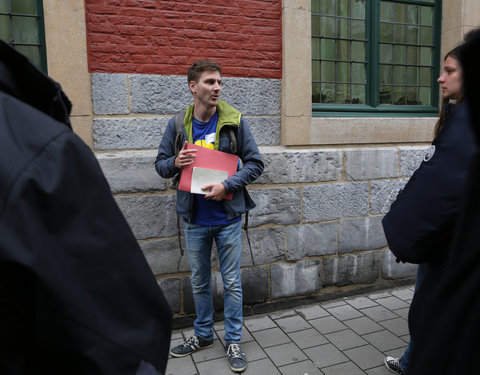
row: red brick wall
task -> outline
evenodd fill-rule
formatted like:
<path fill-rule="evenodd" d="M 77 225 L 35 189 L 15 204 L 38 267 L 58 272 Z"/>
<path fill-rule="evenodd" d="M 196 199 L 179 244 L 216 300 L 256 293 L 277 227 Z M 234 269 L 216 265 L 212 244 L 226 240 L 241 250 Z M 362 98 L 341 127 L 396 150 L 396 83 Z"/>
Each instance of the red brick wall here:
<path fill-rule="evenodd" d="M 185 75 L 190 64 L 201 57 L 214 60 L 221 64 L 224 75 L 242 77 L 280 78 L 282 65 L 281 8 L 281 0 L 85 0 L 89 72 L 130 73 L 174 75 Z"/>

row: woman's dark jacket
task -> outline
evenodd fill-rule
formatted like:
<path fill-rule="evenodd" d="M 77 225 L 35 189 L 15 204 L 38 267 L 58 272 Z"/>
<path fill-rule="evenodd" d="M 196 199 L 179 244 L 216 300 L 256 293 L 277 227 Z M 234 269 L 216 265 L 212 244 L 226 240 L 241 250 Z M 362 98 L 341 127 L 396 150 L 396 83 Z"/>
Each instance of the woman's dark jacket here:
<path fill-rule="evenodd" d="M 435 289 L 443 276 L 447 259 L 447 251 L 453 235 L 455 225 L 464 195 L 475 146 L 468 102 L 464 101 L 455 108 L 450 110 L 443 127 L 433 142 L 434 152 L 430 158 L 423 161 L 398 196 L 382 222 L 388 245 L 399 261 L 414 263 L 427 263 L 428 267 L 423 280 L 413 299 L 409 314 L 409 324 L 411 337 L 415 342 L 415 324 L 421 317 Z"/>
<path fill-rule="evenodd" d="M 93 153 L 71 130 L 69 121 L 70 103 L 58 85 L 30 64 L 24 57 L 0 40 L 0 322 L 0 373 L 17 375 L 46 374 L 139 375 L 164 373 L 167 363 L 171 328 L 171 311 L 126 221 L 113 198 L 108 185 Z"/>

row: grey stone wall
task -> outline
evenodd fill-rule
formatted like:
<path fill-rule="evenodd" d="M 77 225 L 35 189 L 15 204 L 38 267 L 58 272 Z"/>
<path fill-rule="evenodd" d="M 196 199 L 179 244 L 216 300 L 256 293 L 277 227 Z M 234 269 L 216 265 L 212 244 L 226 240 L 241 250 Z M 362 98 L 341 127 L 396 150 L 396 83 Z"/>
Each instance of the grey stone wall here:
<path fill-rule="evenodd" d="M 223 98 L 243 112 L 249 123 L 265 162 L 265 173 L 248 189 L 258 206 L 250 213 L 248 233 L 251 245 L 251 252 L 244 232 L 243 237 L 242 274 L 245 306 L 255 306 L 304 297 L 310 298 L 334 291 L 353 290 L 410 278 L 415 275 L 416 266 L 396 263 L 393 255 L 386 247 L 381 221 L 397 194 L 424 157 L 426 146 L 365 147 L 359 148 L 286 148 L 280 145 L 280 80 L 250 79 L 224 77 Z M 153 170 L 157 148 L 169 119 L 176 111 L 189 105 L 191 100 L 185 77 L 117 74 L 92 74 L 93 107 L 95 112 L 93 127 L 96 154 L 113 192 L 172 308 L 180 316 L 194 313 L 187 255 L 181 255 L 178 243 L 178 232 L 184 248 L 182 228 L 177 226 L 175 207 L 175 191 Z M 214 248 L 212 255 L 212 283 L 216 310 L 221 310 L 223 290 Z"/>

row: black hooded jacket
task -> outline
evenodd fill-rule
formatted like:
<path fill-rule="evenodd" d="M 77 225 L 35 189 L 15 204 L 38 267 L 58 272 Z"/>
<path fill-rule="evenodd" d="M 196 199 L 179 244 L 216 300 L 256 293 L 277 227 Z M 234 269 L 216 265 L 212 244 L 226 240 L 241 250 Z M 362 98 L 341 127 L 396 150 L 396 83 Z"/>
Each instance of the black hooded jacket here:
<path fill-rule="evenodd" d="M 414 296 L 409 314 L 410 335 L 415 343 L 415 336 L 418 331 L 415 327 L 422 317 L 433 293 L 445 273 L 449 247 L 464 197 L 469 173 L 475 150 L 475 145 L 468 101 L 464 101 L 455 108 L 450 110 L 443 127 L 433 142 L 434 153 L 421 164 L 400 193 L 382 222 L 388 245 L 398 260 L 411 263 L 428 263 L 424 278 Z"/>
<path fill-rule="evenodd" d="M 160 374 L 165 371 L 171 332 L 171 311 L 127 223 L 119 209 L 93 153 L 71 130 L 69 119 L 71 105 L 58 84 L 39 71 L 22 55 L 0 40 L 0 353 L 0 374 L 19 374 Z"/>
<path fill-rule="evenodd" d="M 480 29 L 476 29 L 461 48 L 460 59 L 463 67 L 465 94 L 472 106 L 471 108 L 477 148 L 461 211 L 458 219 L 454 237 L 450 245 L 446 271 L 422 318 L 417 321 L 416 346 L 412 352 L 412 365 L 409 369 L 409 375 L 444 375 L 477 374 L 475 358 L 480 351 L 480 245 L 478 238 L 480 227 L 480 155 L 477 150 L 480 143 L 480 73 L 477 65 L 480 60 Z"/>

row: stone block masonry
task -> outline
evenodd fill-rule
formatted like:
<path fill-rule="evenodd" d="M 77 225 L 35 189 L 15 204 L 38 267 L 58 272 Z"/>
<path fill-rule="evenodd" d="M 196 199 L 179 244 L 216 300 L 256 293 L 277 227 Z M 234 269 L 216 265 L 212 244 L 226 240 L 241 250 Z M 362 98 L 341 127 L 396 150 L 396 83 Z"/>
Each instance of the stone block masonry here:
<path fill-rule="evenodd" d="M 264 174 L 247 189 L 258 206 L 250 212 L 248 235 L 243 231 L 242 270 L 245 312 L 264 311 L 270 307 L 278 308 L 303 299 L 321 299 L 333 294 L 352 293 L 356 290 L 375 289 L 411 281 L 416 271 L 416 266 L 396 263 L 394 257 L 386 247 L 381 221 L 397 194 L 423 159 L 427 146 L 306 147 L 302 148 L 283 147 L 280 142 L 280 79 L 224 77 L 223 99 L 233 104 L 244 113 L 260 149 L 265 165 Z M 182 228 L 178 229 L 175 208 L 176 196 L 168 182 L 155 174 L 154 163 L 158 146 L 168 121 L 176 111 L 191 104 L 185 76 L 171 76 L 94 73 L 92 77 L 94 120 L 94 143 L 97 157 L 120 207 L 131 227 L 179 322 L 189 322 L 194 313 L 187 254 L 181 255 L 178 243 L 178 234 L 184 247 Z M 223 291 L 215 247 L 212 253 L 212 278 L 215 307 L 221 315 Z"/>

